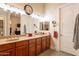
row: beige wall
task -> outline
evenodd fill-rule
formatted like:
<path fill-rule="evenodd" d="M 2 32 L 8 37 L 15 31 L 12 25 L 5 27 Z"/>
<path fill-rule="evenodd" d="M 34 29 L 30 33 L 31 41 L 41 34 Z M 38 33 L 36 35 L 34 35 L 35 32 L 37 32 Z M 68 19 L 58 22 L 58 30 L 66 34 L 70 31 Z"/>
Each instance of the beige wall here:
<path fill-rule="evenodd" d="M 29 3 L 32 7 L 35 14 L 42 16 L 44 15 L 44 4 L 40 3 Z M 9 3 L 10 5 L 18 8 L 24 9 L 24 5 L 26 5 L 26 3 Z"/>
<path fill-rule="evenodd" d="M 42 16 L 44 16 L 44 10 L 45 12 L 44 8 L 45 10 L 45 5 L 41 3 L 36 3 L 38 4 L 31 4 L 33 8 L 35 14 Z"/>
<path fill-rule="evenodd" d="M 54 3 L 56 4 L 51 4 L 47 3 L 49 4 L 45 4 L 45 14 L 44 15 L 46 16 L 43 16 L 47 18 L 43 20 L 50 21 L 50 30 L 49 30 L 51 34 L 52 38 L 51 43 L 51 47 L 52 49 L 56 49 L 58 52 L 60 49 L 60 45 L 59 40 L 60 42 L 59 37 L 56 39 L 53 37 L 53 32 L 54 30 L 52 22 L 54 20 L 56 20 L 57 24 L 56 28 L 54 29 L 59 33 L 59 18 L 60 14 L 59 16 L 60 11 L 59 7 L 65 4 L 58 3 L 60 4 L 58 4 Z M 54 41 L 54 46 L 53 44 Z M 58 35 L 59 35 L 60 34 L 58 34 Z"/>

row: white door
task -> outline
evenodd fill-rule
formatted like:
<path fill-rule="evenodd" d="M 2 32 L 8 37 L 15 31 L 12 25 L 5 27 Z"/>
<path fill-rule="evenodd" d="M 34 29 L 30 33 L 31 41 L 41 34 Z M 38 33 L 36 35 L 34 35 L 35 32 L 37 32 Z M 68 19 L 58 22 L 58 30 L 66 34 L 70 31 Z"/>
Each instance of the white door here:
<path fill-rule="evenodd" d="M 79 14 L 79 7 L 78 9 L 79 4 L 71 4 L 71 5 L 63 7 L 62 9 L 61 7 L 61 31 L 62 35 L 60 40 L 61 40 L 60 44 L 61 42 L 61 51 L 67 52 L 75 55 L 79 55 L 79 50 L 75 50 L 73 47 L 73 34 L 74 30 L 75 18 L 77 14 L 78 12 Z"/>

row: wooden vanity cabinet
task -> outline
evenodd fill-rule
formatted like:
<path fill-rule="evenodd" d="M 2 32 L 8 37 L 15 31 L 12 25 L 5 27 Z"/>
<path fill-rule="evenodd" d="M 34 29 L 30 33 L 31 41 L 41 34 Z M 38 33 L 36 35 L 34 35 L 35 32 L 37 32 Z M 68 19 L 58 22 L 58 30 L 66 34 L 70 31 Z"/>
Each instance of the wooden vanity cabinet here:
<path fill-rule="evenodd" d="M 27 47 L 25 46 L 20 46 L 22 47 L 17 47 L 16 50 L 16 56 L 28 56 L 28 54 Z"/>
<path fill-rule="evenodd" d="M 22 42 L 17 42 L 16 45 L 16 56 L 28 56 L 28 41 L 20 41 Z"/>
<path fill-rule="evenodd" d="M 41 52 L 41 38 L 37 38 L 36 41 L 36 55 L 39 55 Z"/>
<path fill-rule="evenodd" d="M 29 56 L 35 56 L 35 39 L 31 39 L 30 41 L 29 39 Z"/>
<path fill-rule="evenodd" d="M 42 37 L 42 46 L 41 44 L 42 48 L 42 52 L 46 50 L 46 44 L 47 46 L 46 41 L 47 41 L 46 37 Z"/>
<path fill-rule="evenodd" d="M 11 43 L 0 45 L 0 56 L 33 56 L 38 55 L 47 49 L 51 48 L 50 47 L 50 36 L 43 36 L 45 37 L 40 37 L 32 39 L 22 41 Z"/>
<path fill-rule="evenodd" d="M 15 56 L 15 43 L 10 43 L 8 44 L 0 45 L 0 56 Z"/>

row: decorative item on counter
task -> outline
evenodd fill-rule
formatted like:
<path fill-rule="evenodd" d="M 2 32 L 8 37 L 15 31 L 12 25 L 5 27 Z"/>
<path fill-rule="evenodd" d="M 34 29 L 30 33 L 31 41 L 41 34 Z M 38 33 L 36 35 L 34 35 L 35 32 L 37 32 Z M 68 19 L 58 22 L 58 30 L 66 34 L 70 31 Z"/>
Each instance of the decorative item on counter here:
<path fill-rule="evenodd" d="M 34 27 L 38 28 L 35 23 L 34 25 L 33 23 Z"/>
<path fill-rule="evenodd" d="M 24 36 L 27 32 L 26 31 L 26 25 L 24 23 Z"/>
<path fill-rule="evenodd" d="M 36 29 L 38 29 L 38 26 L 35 24 L 33 24 Z M 36 34 L 39 32 L 36 30 L 33 32 Z"/>
<path fill-rule="evenodd" d="M 37 34 L 37 31 L 35 29 L 34 33 Z"/>
<path fill-rule="evenodd" d="M 54 29 L 54 33 L 53 31 L 54 38 L 58 39 L 56 38 L 58 38 L 58 33 L 55 28 L 56 28 L 56 21 L 55 20 L 53 21 L 52 22 Z"/>
<path fill-rule="evenodd" d="M 26 37 L 32 37 L 33 36 L 32 33 L 28 33 L 27 32 Z"/>
<path fill-rule="evenodd" d="M 31 37 L 32 37 L 32 33 L 29 33 L 28 36 Z"/>
<path fill-rule="evenodd" d="M 16 28 L 15 33 L 16 35 L 20 35 L 20 29 L 18 28 Z"/>
<path fill-rule="evenodd" d="M 10 26 L 10 36 L 12 32 L 12 28 Z"/>

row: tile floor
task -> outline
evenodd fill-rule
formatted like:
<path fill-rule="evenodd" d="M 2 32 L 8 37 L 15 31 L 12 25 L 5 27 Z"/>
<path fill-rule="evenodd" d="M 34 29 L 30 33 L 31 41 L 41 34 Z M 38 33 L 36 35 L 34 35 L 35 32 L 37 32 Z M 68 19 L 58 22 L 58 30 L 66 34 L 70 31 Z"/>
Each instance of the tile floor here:
<path fill-rule="evenodd" d="M 50 49 L 47 50 L 38 56 L 75 56 L 73 55 L 68 53 L 62 52 L 58 52 L 54 50 Z"/>

